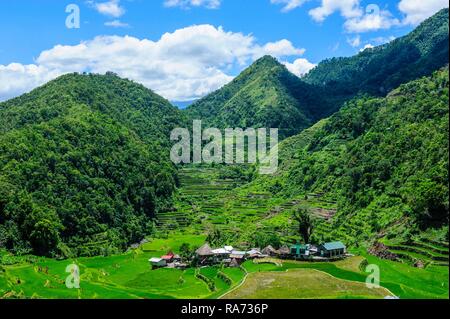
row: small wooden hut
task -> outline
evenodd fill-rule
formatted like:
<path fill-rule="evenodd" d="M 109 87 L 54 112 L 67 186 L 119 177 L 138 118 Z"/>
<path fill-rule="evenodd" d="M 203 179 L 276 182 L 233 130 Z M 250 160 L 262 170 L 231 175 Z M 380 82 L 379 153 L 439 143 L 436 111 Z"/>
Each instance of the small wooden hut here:
<path fill-rule="evenodd" d="M 214 255 L 214 254 L 211 248 L 208 243 L 205 243 L 204 245 L 197 249 L 195 253 L 201 264 L 205 264 L 209 262 L 213 259 Z"/>
<path fill-rule="evenodd" d="M 273 257 L 278 255 L 278 254 L 277 250 L 270 245 L 266 247 L 262 250 L 262 254 Z"/>

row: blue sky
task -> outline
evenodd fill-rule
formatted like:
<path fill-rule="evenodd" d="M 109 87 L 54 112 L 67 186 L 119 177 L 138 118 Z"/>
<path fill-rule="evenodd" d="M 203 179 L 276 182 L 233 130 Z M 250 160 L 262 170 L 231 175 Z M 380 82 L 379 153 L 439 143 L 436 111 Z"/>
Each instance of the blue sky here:
<path fill-rule="evenodd" d="M 0 2 L 0 100 L 16 96 L 67 72 L 82 71 L 101 73 L 110 70 L 144 84 L 172 101 L 196 99 L 225 84 L 256 59 L 265 54 L 274 55 L 293 72 L 300 76 L 323 59 L 336 56 L 347 56 L 355 54 L 365 47 L 376 46 L 408 33 L 420 22 L 448 4 L 446 0 L 266 0 L 74 0 L 17 0 Z M 68 4 L 76 4 L 80 10 L 80 28 L 67 28 L 66 20 L 69 15 L 65 10 Z"/>

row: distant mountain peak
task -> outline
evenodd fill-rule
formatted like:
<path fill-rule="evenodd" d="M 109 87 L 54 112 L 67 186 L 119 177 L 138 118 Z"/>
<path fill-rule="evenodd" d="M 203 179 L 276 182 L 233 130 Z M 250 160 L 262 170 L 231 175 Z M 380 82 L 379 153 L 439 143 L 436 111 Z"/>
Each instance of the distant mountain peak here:
<path fill-rule="evenodd" d="M 256 60 L 253 64 L 254 65 L 263 65 L 268 66 L 272 65 L 273 66 L 282 66 L 282 64 L 274 57 L 270 55 L 264 55 L 264 56 Z"/>

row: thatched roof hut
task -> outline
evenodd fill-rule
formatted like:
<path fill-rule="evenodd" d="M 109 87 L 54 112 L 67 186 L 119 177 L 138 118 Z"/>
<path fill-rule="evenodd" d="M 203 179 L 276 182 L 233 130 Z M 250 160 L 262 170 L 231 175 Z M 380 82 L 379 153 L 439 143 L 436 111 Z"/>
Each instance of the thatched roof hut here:
<path fill-rule="evenodd" d="M 204 257 L 208 256 L 212 256 L 214 255 L 211 248 L 208 243 L 206 243 L 198 249 L 197 248 L 196 253 L 198 256 L 202 256 Z"/>
<path fill-rule="evenodd" d="M 290 248 L 288 246 L 285 246 L 281 247 L 278 251 L 279 255 L 289 255 L 290 253 Z"/>
<path fill-rule="evenodd" d="M 262 253 L 265 255 L 271 256 L 277 254 L 277 250 L 270 245 L 266 247 L 262 250 Z"/>
<path fill-rule="evenodd" d="M 238 259 L 232 259 L 232 260 L 229 265 L 229 267 L 233 267 L 235 268 L 240 266 L 238 261 L 236 260 Z"/>

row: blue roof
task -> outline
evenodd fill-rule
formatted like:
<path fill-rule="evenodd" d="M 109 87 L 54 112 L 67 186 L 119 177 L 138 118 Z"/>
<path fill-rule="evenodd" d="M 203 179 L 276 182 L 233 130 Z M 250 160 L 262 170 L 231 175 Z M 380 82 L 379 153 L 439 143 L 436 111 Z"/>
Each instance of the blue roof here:
<path fill-rule="evenodd" d="M 332 242 L 323 244 L 323 247 L 327 250 L 345 249 L 346 247 L 342 242 L 338 241 L 334 242 Z"/>

